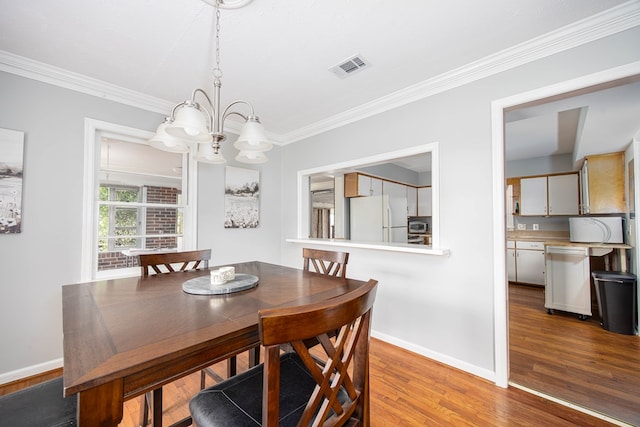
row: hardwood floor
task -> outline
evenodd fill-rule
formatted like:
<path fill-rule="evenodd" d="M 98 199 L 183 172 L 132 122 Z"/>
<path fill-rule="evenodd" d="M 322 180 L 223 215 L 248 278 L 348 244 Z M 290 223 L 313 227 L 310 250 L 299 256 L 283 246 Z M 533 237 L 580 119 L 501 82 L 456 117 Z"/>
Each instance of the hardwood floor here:
<path fill-rule="evenodd" d="M 612 426 L 609 423 L 544 399 L 516 388 L 503 389 L 487 381 L 378 340 L 372 338 L 370 367 L 371 413 L 372 427 L 403 426 L 552 426 Z M 166 425 L 179 420 L 188 415 L 187 401 L 199 390 L 199 372 L 164 387 L 165 410 L 163 421 Z M 138 426 L 140 397 L 126 402 L 122 427 Z M 238 370 L 246 369 L 246 357 L 242 354 L 238 359 Z M 215 369 L 221 374 L 226 366 L 220 363 Z"/>
<path fill-rule="evenodd" d="M 580 321 L 575 314 L 554 311 L 550 316 L 544 308 L 544 297 L 543 288 L 511 284 L 510 288 L 509 321 L 510 337 L 510 381 L 526 387 L 598 412 L 632 425 L 640 425 L 640 337 L 615 333 L 604 330 L 600 325 L 599 319 L 592 317 L 585 321 Z"/>

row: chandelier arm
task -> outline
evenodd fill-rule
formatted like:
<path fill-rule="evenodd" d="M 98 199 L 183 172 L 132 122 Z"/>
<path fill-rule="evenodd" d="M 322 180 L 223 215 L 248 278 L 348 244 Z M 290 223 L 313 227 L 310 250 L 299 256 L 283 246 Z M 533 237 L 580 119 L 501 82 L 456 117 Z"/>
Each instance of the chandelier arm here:
<path fill-rule="evenodd" d="M 169 118 L 172 120 L 176 119 L 175 118 L 175 114 L 178 109 L 179 108 L 185 106 L 187 103 L 187 101 L 180 102 L 182 103 L 177 104 L 173 107 Z"/>
<path fill-rule="evenodd" d="M 236 100 L 229 104 L 225 109 L 222 115 L 223 124 L 227 117 L 233 114 L 237 115 L 241 117 L 246 121 L 251 117 L 255 116 L 254 108 L 249 102 L 242 100 Z M 249 107 L 251 112 L 249 116 L 246 116 L 236 111 L 230 111 L 231 108 L 238 104 L 244 104 Z"/>
<path fill-rule="evenodd" d="M 201 88 L 197 88 L 192 92 L 191 101 L 195 103 L 195 99 L 197 94 L 199 93 L 204 96 L 207 102 L 209 108 L 201 108 L 205 113 L 207 117 L 209 125 L 209 131 L 211 132 L 215 130 L 214 123 L 215 119 L 216 121 L 216 116 L 218 112 L 207 93 Z"/>

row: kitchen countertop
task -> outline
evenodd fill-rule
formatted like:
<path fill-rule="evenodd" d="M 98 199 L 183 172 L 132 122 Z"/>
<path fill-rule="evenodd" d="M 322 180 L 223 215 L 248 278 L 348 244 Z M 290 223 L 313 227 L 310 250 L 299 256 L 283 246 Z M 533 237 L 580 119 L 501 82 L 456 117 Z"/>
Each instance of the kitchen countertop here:
<path fill-rule="evenodd" d="M 629 249 L 633 246 L 626 244 L 594 243 L 572 242 L 569 239 L 569 231 L 542 231 L 519 230 L 515 231 L 507 231 L 507 240 L 522 241 L 544 242 L 545 246 L 558 246 L 579 247 L 600 248 L 623 249 Z"/>
<path fill-rule="evenodd" d="M 507 231 L 507 240 L 524 241 L 544 242 L 551 241 L 569 241 L 569 231 L 542 231 L 520 230 L 515 230 L 513 231 Z"/>
<path fill-rule="evenodd" d="M 556 240 L 552 241 L 544 241 L 545 246 L 559 246 L 576 247 L 599 248 L 622 249 L 629 249 L 633 247 L 627 244 L 607 243 L 595 243 L 575 242 Z"/>

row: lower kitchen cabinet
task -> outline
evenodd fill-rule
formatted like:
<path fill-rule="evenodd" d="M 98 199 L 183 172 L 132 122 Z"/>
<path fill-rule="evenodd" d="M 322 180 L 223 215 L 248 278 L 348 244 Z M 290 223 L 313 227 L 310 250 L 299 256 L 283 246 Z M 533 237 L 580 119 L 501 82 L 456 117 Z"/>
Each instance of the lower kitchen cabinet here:
<path fill-rule="evenodd" d="M 579 314 L 581 321 L 592 315 L 591 306 L 589 255 L 589 249 L 585 247 L 547 246 L 546 251 L 546 265 L 547 279 L 545 291 L 545 306 L 551 315 L 554 309 Z"/>
<path fill-rule="evenodd" d="M 515 245 L 515 241 L 507 241 L 507 257 L 506 261 L 507 265 L 507 277 L 509 282 L 516 282 L 516 258 Z"/>
<path fill-rule="evenodd" d="M 543 242 L 525 241 L 514 241 L 513 248 L 509 248 L 509 241 L 507 248 L 507 266 L 508 280 L 514 282 L 544 286 L 545 282 L 545 255 Z"/>

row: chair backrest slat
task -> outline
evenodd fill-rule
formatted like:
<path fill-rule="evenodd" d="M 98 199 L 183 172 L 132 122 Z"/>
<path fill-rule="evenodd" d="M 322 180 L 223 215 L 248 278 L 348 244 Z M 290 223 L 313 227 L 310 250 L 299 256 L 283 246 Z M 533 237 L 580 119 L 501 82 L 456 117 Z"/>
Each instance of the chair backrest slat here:
<path fill-rule="evenodd" d="M 148 276 L 151 269 L 157 274 L 172 273 L 177 271 L 171 264 L 181 264 L 178 271 L 185 271 L 196 270 L 200 266 L 206 270 L 209 266 L 209 261 L 211 257 L 211 249 L 163 253 L 139 254 L 139 264 L 141 268 L 142 276 Z"/>
<path fill-rule="evenodd" d="M 336 277 L 346 277 L 346 270 L 349 257 L 349 253 L 314 249 L 307 248 L 303 248 L 303 269 L 309 271 L 314 271 L 321 274 Z"/>
<path fill-rule="evenodd" d="M 265 347 L 265 369 L 263 387 L 263 426 L 274 427 L 278 425 L 279 413 L 279 380 L 281 345 L 290 343 L 317 384 L 297 425 L 342 425 L 352 417 L 362 417 L 361 411 L 364 404 L 361 397 L 368 386 L 368 348 L 370 337 L 371 312 L 375 299 L 377 281 L 369 280 L 366 284 L 346 294 L 325 301 L 301 306 L 259 310 L 259 325 L 261 342 Z M 319 357 L 318 351 L 311 352 L 304 342 L 315 337 L 325 354 Z"/>

